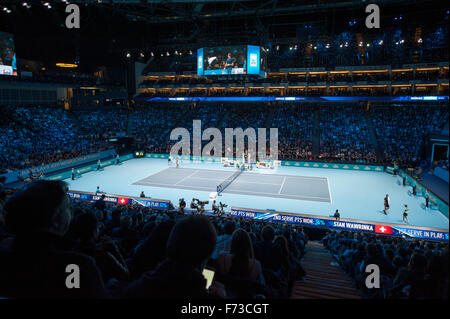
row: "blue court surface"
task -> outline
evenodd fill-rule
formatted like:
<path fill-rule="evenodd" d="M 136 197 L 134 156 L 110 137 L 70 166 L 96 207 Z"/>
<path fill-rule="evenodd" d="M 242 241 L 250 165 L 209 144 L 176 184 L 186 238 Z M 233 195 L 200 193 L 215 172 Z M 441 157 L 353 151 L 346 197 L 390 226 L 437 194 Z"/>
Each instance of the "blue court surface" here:
<path fill-rule="evenodd" d="M 342 218 L 346 218 L 384 223 L 402 224 L 402 209 L 406 203 L 410 209 L 409 225 L 449 229 L 449 220 L 437 210 L 424 208 L 424 198 L 410 196 L 410 188 L 399 185 L 397 177 L 381 172 L 355 171 L 335 169 L 296 167 L 283 166 L 275 169 L 256 169 L 243 172 L 223 191 L 217 200 L 232 206 L 304 214 L 332 216 L 338 208 Z M 126 161 L 118 166 L 109 166 L 99 172 L 95 171 L 87 173 L 75 181 L 67 180 L 71 190 L 95 192 L 97 185 L 104 193 L 129 196 L 139 196 L 142 190 L 147 197 L 171 200 L 176 207 L 180 198 L 184 198 L 189 205 L 191 198 L 209 200 L 210 192 L 215 192 L 218 185 L 236 172 L 236 168 L 224 167 L 221 163 L 181 161 L 180 168 L 169 167 L 166 159 L 142 158 Z M 383 198 L 387 193 L 391 199 L 391 207 L 387 216 L 383 214 Z M 211 203 L 205 207 L 211 209 Z"/>
<path fill-rule="evenodd" d="M 306 176 L 294 176 L 274 174 L 260 174 L 256 172 L 242 172 L 222 193 L 236 194 L 289 199 L 296 200 L 305 200 L 323 202 L 331 202 L 327 178 Z M 169 167 L 134 183 L 136 185 L 195 190 L 210 192 L 216 191 L 217 186 L 232 176 L 236 170 L 221 170 L 182 168 Z"/>

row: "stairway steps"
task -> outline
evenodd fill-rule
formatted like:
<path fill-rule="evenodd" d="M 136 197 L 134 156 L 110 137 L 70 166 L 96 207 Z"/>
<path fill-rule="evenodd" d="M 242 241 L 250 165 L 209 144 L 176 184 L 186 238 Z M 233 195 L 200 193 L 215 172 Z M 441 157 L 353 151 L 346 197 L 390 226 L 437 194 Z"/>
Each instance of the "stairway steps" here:
<path fill-rule="evenodd" d="M 303 288 L 307 287 L 314 288 L 320 288 L 318 287 L 330 289 L 331 291 L 335 290 L 348 292 L 351 293 L 355 293 L 356 289 L 353 287 L 349 285 L 343 286 L 339 284 L 328 283 L 315 281 L 307 281 L 303 282 L 297 283 L 298 286 Z"/>
<path fill-rule="evenodd" d="M 330 253 L 325 249 L 321 243 L 311 241 L 306 245 L 307 251 L 302 261 L 302 265 L 306 272 L 306 275 L 303 281 L 296 281 L 290 298 L 297 299 L 352 299 L 361 298 L 361 294 L 355 287 L 353 282 L 338 265 L 330 265 L 335 261 Z"/>
<path fill-rule="evenodd" d="M 304 294 L 315 295 L 319 298 L 348 298 L 350 299 L 355 298 L 355 293 L 346 293 L 341 291 L 331 290 L 327 288 L 322 289 L 318 287 L 319 288 L 315 288 L 300 286 L 299 289 L 294 290 L 294 292 L 298 290 L 299 293 L 303 295 Z"/>

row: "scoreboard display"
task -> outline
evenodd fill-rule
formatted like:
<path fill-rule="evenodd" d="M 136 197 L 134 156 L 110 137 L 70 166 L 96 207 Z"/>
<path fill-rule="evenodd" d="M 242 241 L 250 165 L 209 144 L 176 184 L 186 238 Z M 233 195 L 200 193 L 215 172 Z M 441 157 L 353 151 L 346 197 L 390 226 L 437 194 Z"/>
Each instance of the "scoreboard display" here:
<path fill-rule="evenodd" d="M 197 52 L 197 76 L 223 75 L 242 75 L 249 74 L 258 75 L 262 77 L 266 77 L 266 50 L 260 46 L 246 45 L 240 45 L 236 46 L 229 46 L 206 48 L 200 48 Z"/>

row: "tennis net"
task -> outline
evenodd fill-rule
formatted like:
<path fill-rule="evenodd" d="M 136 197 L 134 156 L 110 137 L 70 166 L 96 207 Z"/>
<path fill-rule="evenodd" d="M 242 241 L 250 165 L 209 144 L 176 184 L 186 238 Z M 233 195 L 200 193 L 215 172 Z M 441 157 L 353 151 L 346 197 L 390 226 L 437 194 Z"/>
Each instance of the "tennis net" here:
<path fill-rule="evenodd" d="M 226 187 L 227 187 L 242 173 L 245 169 L 244 165 L 242 165 L 242 166 L 239 170 L 229 177 L 227 179 L 217 186 L 217 193 L 219 194 L 224 191 Z"/>

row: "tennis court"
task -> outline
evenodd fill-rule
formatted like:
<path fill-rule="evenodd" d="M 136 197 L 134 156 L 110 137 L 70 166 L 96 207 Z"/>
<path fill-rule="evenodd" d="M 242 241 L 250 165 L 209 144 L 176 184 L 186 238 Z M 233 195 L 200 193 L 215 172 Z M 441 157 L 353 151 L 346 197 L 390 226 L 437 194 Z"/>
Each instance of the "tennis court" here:
<path fill-rule="evenodd" d="M 324 177 L 298 176 L 290 175 L 265 174 L 244 171 L 231 182 L 221 193 L 225 193 L 280 198 L 295 200 L 301 200 L 331 203 L 331 196 L 329 186 L 328 179 Z M 170 167 L 132 183 L 132 185 L 138 185 L 202 191 L 212 192 L 216 192 L 218 185 L 231 178 L 236 173 L 236 169 L 224 170 L 197 169 L 189 168 L 178 168 Z"/>

